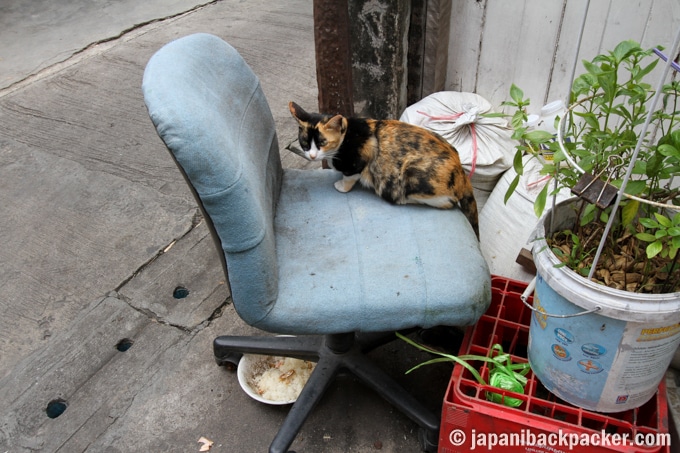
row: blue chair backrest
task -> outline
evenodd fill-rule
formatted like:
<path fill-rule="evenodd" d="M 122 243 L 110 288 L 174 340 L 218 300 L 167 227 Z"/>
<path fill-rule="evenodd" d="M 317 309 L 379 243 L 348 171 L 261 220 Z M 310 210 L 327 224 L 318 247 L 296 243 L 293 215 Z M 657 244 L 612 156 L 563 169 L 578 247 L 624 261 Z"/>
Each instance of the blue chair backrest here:
<path fill-rule="evenodd" d="M 204 34 L 195 34 L 173 41 L 162 48 L 150 59 L 145 70 L 142 89 L 149 114 L 159 135 L 171 153 L 194 193 L 214 237 L 223 251 L 223 260 L 236 310 L 247 323 L 255 323 L 267 314 L 272 303 L 276 300 L 278 283 L 273 222 L 282 173 L 274 122 L 257 77 L 234 48 L 215 36 Z"/>

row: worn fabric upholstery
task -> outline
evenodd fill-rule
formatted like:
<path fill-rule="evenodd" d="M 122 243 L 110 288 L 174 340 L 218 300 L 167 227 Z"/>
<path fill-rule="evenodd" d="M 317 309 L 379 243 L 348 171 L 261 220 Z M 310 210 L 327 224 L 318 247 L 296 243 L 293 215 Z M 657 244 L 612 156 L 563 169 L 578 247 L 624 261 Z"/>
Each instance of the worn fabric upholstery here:
<path fill-rule="evenodd" d="M 489 272 L 470 224 L 459 210 L 442 210 L 421 206 L 392 206 L 367 189 L 357 188 L 343 195 L 333 188 L 333 182 L 341 176 L 332 170 L 297 170 L 281 168 L 273 119 L 256 76 L 233 48 L 217 37 L 198 33 L 167 44 L 150 59 L 144 75 L 143 88 L 146 104 L 155 127 L 190 183 L 219 240 L 225 259 L 234 305 L 239 315 L 249 324 L 270 332 L 296 334 L 323 334 L 358 331 L 387 331 L 418 326 L 473 324 L 487 308 L 491 297 Z"/>

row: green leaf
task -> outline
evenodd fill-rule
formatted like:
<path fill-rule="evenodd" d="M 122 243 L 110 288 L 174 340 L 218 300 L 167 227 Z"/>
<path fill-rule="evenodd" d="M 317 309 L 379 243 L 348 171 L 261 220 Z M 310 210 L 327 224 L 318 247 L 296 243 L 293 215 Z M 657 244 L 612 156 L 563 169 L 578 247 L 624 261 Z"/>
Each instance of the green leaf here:
<path fill-rule="evenodd" d="M 595 210 L 596 206 L 593 204 L 587 204 L 585 207 L 581 216 L 580 222 L 580 226 L 583 226 L 587 224 L 592 222 L 595 218 Z"/>
<path fill-rule="evenodd" d="M 644 77 L 646 75 L 654 69 L 657 64 L 659 60 L 653 60 L 650 64 L 640 70 L 636 75 L 636 80 L 642 80 Z"/>
<path fill-rule="evenodd" d="M 599 122 L 596 116 L 592 113 L 574 113 L 579 117 L 583 118 L 589 127 L 595 130 L 599 130 L 600 126 Z"/>
<path fill-rule="evenodd" d="M 680 237 L 677 236 L 672 238 L 671 243 L 672 247 L 676 248 L 680 248 Z"/>
<path fill-rule="evenodd" d="M 667 228 L 672 226 L 672 223 L 670 219 L 659 213 L 654 213 L 654 215 L 661 226 L 662 226 Z"/>
<path fill-rule="evenodd" d="M 523 175 L 524 166 L 523 163 L 523 154 L 522 152 L 518 150 L 515 154 L 514 158 L 513 159 L 513 168 L 517 174 L 519 176 Z"/>
<path fill-rule="evenodd" d="M 523 100 L 524 94 L 522 90 L 513 83 L 511 86 L 510 91 L 510 95 L 513 100 L 518 104 L 521 104 Z"/>
<path fill-rule="evenodd" d="M 625 192 L 630 195 L 639 195 L 645 190 L 647 186 L 645 180 L 636 180 L 634 181 L 629 181 L 626 187 Z M 636 209 L 637 212 L 637 206 Z"/>
<path fill-rule="evenodd" d="M 613 70 L 608 72 L 602 72 L 598 77 L 598 82 L 600 86 L 604 93 L 605 98 L 608 102 L 612 102 L 615 98 L 617 94 L 616 74 Z"/>
<path fill-rule="evenodd" d="M 578 96 L 589 92 L 592 86 L 592 81 L 588 74 L 584 74 L 575 79 L 572 87 L 573 95 Z"/>
<path fill-rule="evenodd" d="M 667 230 L 663 229 L 660 229 L 656 231 L 655 235 L 654 235 L 656 239 L 661 239 L 667 236 L 668 235 Z"/>
<path fill-rule="evenodd" d="M 649 259 L 653 258 L 661 252 L 663 248 L 663 244 L 659 241 L 658 240 L 648 245 L 646 249 L 647 257 Z"/>
<path fill-rule="evenodd" d="M 667 157 L 673 157 L 677 159 L 680 159 L 680 152 L 675 146 L 668 144 L 661 144 L 663 145 L 659 145 L 657 149 L 660 154 Z"/>
<path fill-rule="evenodd" d="M 549 184 L 546 184 L 538 195 L 534 203 L 534 211 L 537 217 L 541 217 L 544 210 L 547 198 L 548 188 Z"/>
<path fill-rule="evenodd" d="M 504 199 L 504 204 L 507 204 L 507 202 L 510 197 L 514 192 L 520 180 L 520 175 L 518 174 L 513 180 L 510 184 L 506 192 Z"/>
<path fill-rule="evenodd" d="M 639 221 L 643 226 L 647 228 L 654 229 L 659 228 L 661 225 L 657 222 L 652 219 L 648 218 L 640 218 Z"/>
<path fill-rule="evenodd" d="M 471 361 L 481 361 L 489 364 L 489 385 L 500 388 L 520 393 L 524 393 L 524 387 L 529 380 L 524 376 L 528 373 L 529 363 L 519 364 L 512 364 L 509 354 L 504 354 L 500 345 L 493 345 L 491 350 L 489 356 L 469 355 L 456 356 L 440 352 L 421 345 L 415 342 L 399 333 L 396 333 L 396 336 L 416 348 L 429 353 L 440 356 L 415 366 L 408 370 L 406 374 L 426 365 L 443 362 L 454 362 L 466 368 L 482 386 L 487 384 L 478 371 L 468 362 Z M 515 407 L 520 405 L 521 401 L 512 398 L 500 397 L 491 400 L 497 399 L 504 404 Z M 491 351 L 498 351 L 497 356 L 491 356 Z M 509 380 L 513 380 L 513 386 L 508 386 Z M 514 370 L 521 370 L 519 373 Z"/>
<path fill-rule="evenodd" d="M 623 225 L 629 225 L 633 223 L 635 218 L 637 215 L 640 203 L 635 200 L 630 200 L 622 209 L 622 221 Z"/>
<path fill-rule="evenodd" d="M 411 345 L 423 351 L 443 357 L 445 359 L 433 359 L 437 361 L 453 361 L 463 366 L 471 372 L 471 373 L 480 384 L 486 385 L 486 383 L 476 369 L 467 363 L 465 358 L 470 356 L 462 356 L 458 357 L 430 349 L 417 343 L 401 334 L 396 331 L 396 336 Z M 432 361 L 428 362 L 422 363 L 408 370 L 406 373 L 407 374 L 419 368 L 427 363 L 432 363 Z M 474 360 L 484 360 L 483 356 L 479 357 L 475 356 Z"/>
<path fill-rule="evenodd" d="M 525 128 L 523 126 L 524 121 L 526 121 L 527 117 L 526 113 L 522 110 L 516 111 L 511 120 L 511 124 L 515 132 L 512 137 L 515 138 L 515 134 L 521 135 L 525 132 Z"/>
<path fill-rule="evenodd" d="M 553 134 L 549 132 L 541 130 L 536 130 L 525 134 L 525 139 L 537 143 L 545 143 L 550 141 L 555 138 Z"/>
<path fill-rule="evenodd" d="M 609 215 L 607 211 L 602 211 L 600 217 L 600 221 L 603 223 L 607 223 L 609 219 Z"/>
<path fill-rule="evenodd" d="M 614 112 L 623 118 L 627 121 L 632 121 L 632 116 L 630 111 L 622 104 L 621 104 L 614 107 Z"/>
<path fill-rule="evenodd" d="M 680 227 L 675 226 L 674 227 L 670 227 L 667 231 L 670 236 L 676 237 L 680 237 Z"/>
<path fill-rule="evenodd" d="M 655 153 L 647 159 L 646 174 L 649 178 L 656 176 L 661 169 L 663 164 L 663 160 L 664 160 L 662 155 L 658 153 Z"/>
<path fill-rule="evenodd" d="M 601 74 L 602 72 L 601 68 L 597 65 L 592 63 L 592 62 L 585 60 L 583 60 L 583 64 L 585 68 L 588 72 L 592 74 L 597 75 Z"/>
<path fill-rule="evenodd" d="M 652 242 L 656 241 L 656 237 L 654 235 L 647 233 L 638 233 L 634 236 L 638 239 L 645 242 Z"/>
<path fill-rule="evenodd" d="M 615 59 L 618 64 L 625 59 L 633 53 L 641 50 L 641 49 L 638 43 L 632 40 L 626 40 L 618 44 L 613 51 L 612 54 Z"/>
<path fill-rule="evenodd" d="M 573 233 L 571 233 L 570 236 L 571 240 L 576 247 L 578 247 L 580 244 L 580 240 L 579 236 Z"/>

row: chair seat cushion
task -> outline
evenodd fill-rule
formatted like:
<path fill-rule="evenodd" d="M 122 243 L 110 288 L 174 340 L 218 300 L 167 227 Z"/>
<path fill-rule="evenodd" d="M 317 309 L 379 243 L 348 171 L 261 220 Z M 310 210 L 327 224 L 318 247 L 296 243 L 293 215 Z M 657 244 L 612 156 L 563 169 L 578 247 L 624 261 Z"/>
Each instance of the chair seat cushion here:
<path fill-rule="evenodd" d="M 281 333 L 322 334 L 355 331 L 373 332 L 395 330 L 414 326 L 429 327 L 437 325 L 468 325 L 473 323 L 486 311 L 491 298 L 490 275 L 471 227 L 459 209 L 443 210 L 417 205 L 395 206 L 381 199 L 372 191 L 356 186 L 351 192 L 344 194 L 335 190 L 333 183 L 342 176 L 333 170 L 300 170 L 286 169 L 284 173 L 275 222 L 275 231 L 279 278 L 278 297 L 267 316 L 259 321 L 257 327 Z"/>

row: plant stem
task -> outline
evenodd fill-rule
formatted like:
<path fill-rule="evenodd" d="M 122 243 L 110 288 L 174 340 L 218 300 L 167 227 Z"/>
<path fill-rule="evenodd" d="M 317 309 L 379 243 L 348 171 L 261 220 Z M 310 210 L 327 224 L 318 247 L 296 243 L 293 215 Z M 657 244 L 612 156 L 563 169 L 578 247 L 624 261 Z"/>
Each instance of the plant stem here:
<path fill-rule="evenodd" d="M 672 262 L 668 271 L 668 278 L 664 283 L 663 290 L 661 291 L 665 293 L 670 291 L 675 285 L 670 282 L 672 282 L 672 278 L 673 272 L 675 269 L 678 259 L 679 254 L 676 254 Z"/>

